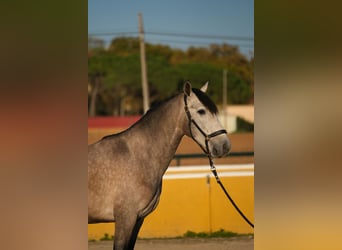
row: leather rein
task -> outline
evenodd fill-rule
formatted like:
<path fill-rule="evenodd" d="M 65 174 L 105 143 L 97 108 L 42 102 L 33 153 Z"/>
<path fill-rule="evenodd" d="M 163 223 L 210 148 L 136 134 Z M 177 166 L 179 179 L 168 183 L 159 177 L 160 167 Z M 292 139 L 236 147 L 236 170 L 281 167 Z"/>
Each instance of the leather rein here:
<path fill-rule="evenodd" d="M 248 220 L 248 219 L 242 212 L 231 197 L 225 188 L 220 179 L 217 173 L 216 168 L 213 162 L 211 153 L 209 147 L 209 143 L 210 139 L 219 135 L 223 134 L 227 134 L 227 131 L 224 129 L 219 130 L 212 133 L 208 135 L 202 130 L 195 120 L 192 119 L 191 114 L 188 107 L 187 99 L 187 95 L 185 93 L 184 96 L 184 102 L 185 106 L 184 106 L 188 121 L 191 138 L 198 144 L 208 157 L 210 165 L 210 169 L 215 177 L 215 178 L 217 182 L 221 187 L 223 191 L 236 210 L 251 227 L 254 228 L 254 224 Z M 194 138 L 191 126 L 192 122 L 195 126 L 205 138 L 205 148 Z"/>

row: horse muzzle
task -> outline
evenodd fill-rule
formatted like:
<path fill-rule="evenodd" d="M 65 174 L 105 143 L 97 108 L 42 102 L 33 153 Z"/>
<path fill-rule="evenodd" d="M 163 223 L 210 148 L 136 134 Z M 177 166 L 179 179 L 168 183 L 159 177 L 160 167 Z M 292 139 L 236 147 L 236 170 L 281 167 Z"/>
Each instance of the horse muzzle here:
<path fill-rule="evenodd" d="M 224 156 L 227 155 L 231 148 L 231 144 L 226 135 L 220 135 L 214 139 L 210 140 L 209 146 L 210 148 L 210 152 L 212 157 L 219 158 Z"/>

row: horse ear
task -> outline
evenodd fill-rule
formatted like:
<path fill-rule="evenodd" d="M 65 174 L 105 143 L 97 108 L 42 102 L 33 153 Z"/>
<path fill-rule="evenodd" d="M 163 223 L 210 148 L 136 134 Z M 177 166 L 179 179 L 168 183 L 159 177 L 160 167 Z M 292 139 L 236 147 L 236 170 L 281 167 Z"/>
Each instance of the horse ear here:
<path fill-rule="evenodd" d="M 190 95 L 192 91 L 191 88 L 192 90 L 191 85 L 192 84 L 188 81 L 186 81 L 183 88 L 184 92 L 184 94 L 188 95 L 186 96 L 190 96 Z"/>
<path fill-rule="evenodd" d="M 206 92 L 208 87 L 209 81 L 207 81 L 201 88 L 200 90 L 205 93 Z"/>

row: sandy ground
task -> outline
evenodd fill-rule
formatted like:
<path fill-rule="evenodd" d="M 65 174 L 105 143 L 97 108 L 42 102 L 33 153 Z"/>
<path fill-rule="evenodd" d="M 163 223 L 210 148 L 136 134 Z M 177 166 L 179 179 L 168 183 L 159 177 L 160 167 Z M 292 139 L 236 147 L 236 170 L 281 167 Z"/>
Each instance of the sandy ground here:
<path fill-rule="evenodd" d="M 135 250 L 194 250 L 199 250 L 197 249 L 206 250 L 254 250 L 254 240 L 252 236 L 239 236 L 241 237 L 225 238 L 197 239 L 158 239 L 138 240 L 135 247 Z M 100 242 L 89 242 L 88 246 L 88 250 L 111 250 L 113 246 L 113 241 L 102 241 Z"/>

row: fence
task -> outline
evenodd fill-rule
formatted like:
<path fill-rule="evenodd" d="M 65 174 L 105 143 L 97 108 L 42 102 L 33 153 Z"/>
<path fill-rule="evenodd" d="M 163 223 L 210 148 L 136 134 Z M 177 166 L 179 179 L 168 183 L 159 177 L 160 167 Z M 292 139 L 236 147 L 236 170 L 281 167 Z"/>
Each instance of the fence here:
<path fill-rule="evenodd" d="M 254 233 L 253 229 L 244 221 L 229 202 L 220 188 L 207 166 L 190 166 L 182 167 L 179 166 L 175 167 L 169 167 L 163 178 L 163 189 L 158 207 L 154 212 L 147 216 L 138 236 L 143 238 L 160 237 L 169 237 L 182 236 L 186 231 L 203 232 L 216 231 L 222 229 L 229 231 L 240 233 Z M 249 219 L 254 223 L 254 164 L 234 164 L 230 165 L 217 165 L 217 170 L 222 182 L 226 187 L 233 198 L 240 208 Z M 88 225 L 88 239 L 99 239 L 106 234 L 113 235 L 114 226 L 112 222 L 100 224 Z M 177 155 L 178 159 L 191 156 Z M 249 156 L 253 152 L 248 152 Z"/>
<path fill-rule="evenodd" d="M 201 153 L 194 153 L 192 154 L 176 154 L 173 159 L 177 160 L 176 161 L 176 165 L 179 166 L 181 165 L 181 160 L 184 159 L 201 158 L 207 158 L 207 156 L 205 154 Z M 250 151 L 245 151 L 247 152 L 232 152 L 225 156 L 226 157 L 233 157 L 250 156 L 254 156 L 254 152 Z"/>

